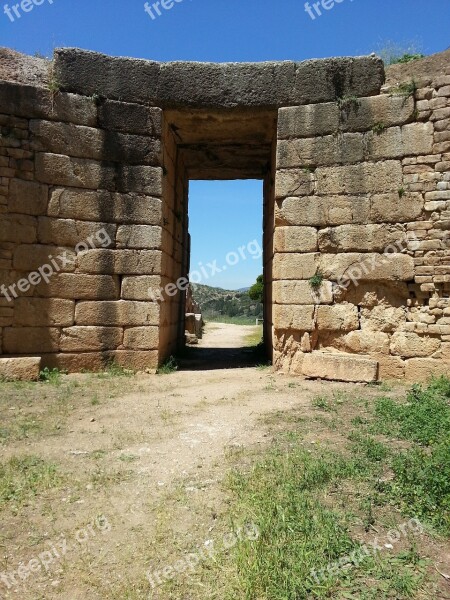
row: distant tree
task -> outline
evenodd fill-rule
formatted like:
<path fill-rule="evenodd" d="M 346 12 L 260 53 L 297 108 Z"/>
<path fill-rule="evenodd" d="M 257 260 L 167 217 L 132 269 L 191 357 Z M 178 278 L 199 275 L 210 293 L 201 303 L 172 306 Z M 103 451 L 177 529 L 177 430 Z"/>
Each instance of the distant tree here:
<path fill-rule="evenodd" d="M 248 293 L 251 299 L 258 302 L 263 302 L 264 292 L 264 280 L 263 275 L 258 276 L 255 284 L 249 288 Z"/>

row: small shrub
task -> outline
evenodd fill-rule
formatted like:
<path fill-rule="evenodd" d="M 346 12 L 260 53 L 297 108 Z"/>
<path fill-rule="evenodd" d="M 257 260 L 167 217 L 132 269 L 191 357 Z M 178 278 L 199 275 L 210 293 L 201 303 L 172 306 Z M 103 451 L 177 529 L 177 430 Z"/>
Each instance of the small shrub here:
<path fill-rule="evenodd" d="M 157 374 L 162 375 L 167 375 L 176 372 L 178 369 L 178 364 L 176 359 L 174 356 L 170 356 L 157 370 Z"/>
<path fill-rule="evenodd" d="M 319 270 L 317 270 L 314 276 L 312 276 L 309 280 L 309 284 L 311 288 L 314 292 L 317 292 L 321 287 L 324 280 L 324 276 L 322 272 Z"/>
<path fill-rule="evenodd" d="M 377 135 L 381 135 L 386 128 L 386 125 L 382 122 L 376 122 L 372 128 L 372 131 Z"/>
<path fill-rule="evenodd" d="M 39 376 L 40 381 L 41 381 L 55 385 L 59 385 L 61 382 L 61 376 L 67 372 L 62 371 L 57 368 L 50 369 L 46 367 L 40 371 Z"/>

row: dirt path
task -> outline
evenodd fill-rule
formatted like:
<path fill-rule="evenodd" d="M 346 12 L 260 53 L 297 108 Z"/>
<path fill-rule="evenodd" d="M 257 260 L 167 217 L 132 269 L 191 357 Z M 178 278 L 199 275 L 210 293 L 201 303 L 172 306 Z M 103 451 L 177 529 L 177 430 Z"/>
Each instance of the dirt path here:
<path fill-rule="evenodd" d="M 266 442 L 267 430 L 260 418 L 274 411 L 310 406 L 311 398 L 324 390 L 350 387 L 343 384 L 321 384 L 273 374 L 270 368 L 249 367 L 255 357 L 247 346 L 249 335 L 257 333 L 256 327 L 210 324 L 199 347 L 191 349 L 183 363 L 183 370 L 165 376 L 143 375 L 121 379 L 122 391 L 115 397 L 99 403 L 89 402 L 92 375 L 67 377 L 77 385 L 70 398 L 73 408 L 60 435 L 47 435 L 9 444 L 5 449 L 4 457 L 31 453 L 53 463 L 68 475 L 59 490 L 51 490 L 47 498 L 36 500 L 23 510 L 8 515 L 3 524 L 2 538 L 8 571 L 47 549 L 46 543 L 63 535 L 68 537 L 98 515 L 107 515 L 112 531 L 89 541 L 90 559 L 81 550 L 67 562 L 55 561 L 49 576 L 35 575 L 27 586 L 17 588 L 22 599 L 133 599 L 148 598 L 148 583 L 145 579 L 145 570 L 169 564 L 188 548 L 200 544 L 211 536 L 225 507 L 222 481 L 229 467 L 225 456 Z M 18 598 L 17 593 L 6 591 L 5 598 Z M 92 554 L 95 558 L 95 570 L 92 566 Z M 39 540 L 34 546 L 31 538 Z"/>

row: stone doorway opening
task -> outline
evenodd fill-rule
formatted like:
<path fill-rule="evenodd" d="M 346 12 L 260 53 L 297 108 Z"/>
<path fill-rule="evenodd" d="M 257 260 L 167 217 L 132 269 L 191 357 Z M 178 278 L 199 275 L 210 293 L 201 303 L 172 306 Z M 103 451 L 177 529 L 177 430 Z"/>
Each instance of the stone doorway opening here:
<path fill-rule="evenodd" d="M 265 285 L 264 312 L 264 341 L 268 356 L 272 359 L 272 271 L 274 224 L 274 197 L 277 111 L 266 109 L 237 109 L 217 110 L 194 109 L 190 110 L 165 110 L 164 115 L 164 163 L 165 187 L 163 191 L 164 225 L 163 261 L 165 265 L 165 281 L 169 283 L 189 279 L 191 244 L 189 232 L 189 183 L 193 181 L 261 180 L 263 190 L 263 235 L 261 241 L 262 260 Z M 160 357 L 167 357 L 183 349 L 185 345 L 186 294 L 182 292 L 161 303 Z M 212 360 L 211 352 L 206 352 L 204 363 Z M 211 223 L 211 227 L 218 227 L 217 223 Z"/>

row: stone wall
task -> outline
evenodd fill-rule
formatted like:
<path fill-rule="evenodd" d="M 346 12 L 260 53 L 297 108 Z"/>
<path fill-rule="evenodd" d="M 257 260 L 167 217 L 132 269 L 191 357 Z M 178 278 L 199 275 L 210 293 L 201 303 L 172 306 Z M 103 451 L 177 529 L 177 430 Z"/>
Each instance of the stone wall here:
<path fill-rule="evenodd" d="M 446 60 L 435 69 L 431 58 L 396 71 L 398 79 L 382 88 L 385 70 L 377 57 L 332 59 L 294 63 L 233 64 L 167 63 L 109 57 L 70 48 L 56 51 L 56 62 L 44 78 L 45 66 L 22 57 L 15 77 L 10 76 L 14 53 L 8 53 L 6 76 L 0 59 L 0 277 L 0 354 L 7 356 L 40 356 L 43 365 L 74 370 L 102 368 L 111 360 L 135 369 L 154 368 L 183 345 L 184 336 L 185 292 L 174 285 L 189 272 L 188 197 L 189 179 L 264 179 L 265 340 L 276 369 L 303 375 L 353 381 L 392 378 L 420 379 L 450 370 L 450 70 Z M 30 86 L 30 73 L 39 74 Z"/>
<path fill-rule="evenodd" d="M 378 377 L 415 380 L 450 371 L 450 67 L 447 75 L 430 76 L 413 84 L 411 79 L 396 87 L 385 87 L 380 95 L 367 98 L 346 98 L 337 102 L 280 109 L 278 125 L 274 282 L 275 364 L 277 368 L 308 375 L 343 378 L 351 380 L 365 379 L 351 354 L 363 355 L 378 363 Z M 321 287 L 313 290 L 314 276 Z"/>

